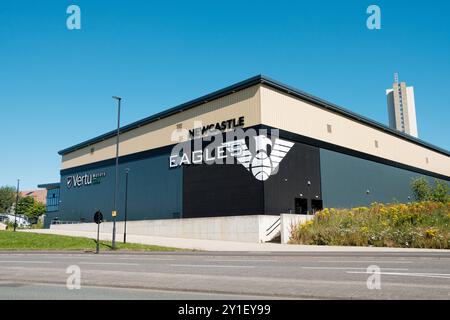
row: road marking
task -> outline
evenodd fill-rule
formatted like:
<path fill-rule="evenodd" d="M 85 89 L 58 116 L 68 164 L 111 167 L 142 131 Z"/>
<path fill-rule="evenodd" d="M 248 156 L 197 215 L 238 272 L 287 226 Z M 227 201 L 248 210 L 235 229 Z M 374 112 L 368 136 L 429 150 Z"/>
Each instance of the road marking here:
<path fill-rule="evenodd" d="M 161 261 L 170 261 L 177 260 L 174 258 L 133 258 L 129 257 L 131 258 L 120 258 L 118 259 L 125 260 L 140 260 L 144 261 L 148 260 L 150 261 L 154 260 Z"/>
<path fill-rule="evenodd" d="M 106 262 L 81 262 L 78 264 L 91 265 L 127 265 L 132 266 L 130 265 L 137 266 L 140 264 L 136 263 L 124 263 Z"/>
<path fill-rule="evenodd" d="M 267 260 L 249 259 L 239 259 L 241 260 L 234 259 L 236 260 L 230 259 L 206 259 L 203 261 L 221 262 L 276 262 L 276 260 Z"/>
<path fill-rule="evenodd" d="M 48 261 L 23 261 L 15 260 L 17 261 L 9 260 L 0 260 L 0 263 L 24 263 L 41 264 L 50 264 L 54 262 Z"/>
<path fill-rule="evenodd" d="M 51 258 L 58 259 L 81 259 L 79 258 L 84 259 L 92 259 L 95 257 L 89 256 L 54 256 Z"/>
<path fill-rule="evenodd" d="M 437 278 L 450 279 L 450 274 L 443 274 L 423 273 L 408 273 L 390 272 L 380 272 L 376 274 L 385 275 L 392 275 L 405 276 L 420 277 Z M 372 273 L 353 271 L 348 271 L 345 273 L 354 274 L 372 274 Z"/>
<path fill-rule="evenodd" d="M 367 270 L 367 268 L 357 267 L 317 267 L 313 266 L 311 267 L 303 266 L 300 268 L 304 269 L 308 269 L 327 270 Z M 406 268 L 381 268 L 384 270 L 409 270 Z"/>
<path fill-rule="evenodd" d="M 200 267 L 219 268 L 255 268 L 255 266 L 245 266 L 227 265 L 200 265 L 182 264 L 171 264 L 172 267 Z"/>
<path fill-rule="evenodd" d="M 375 263 L 382 264 L 380 263 L 399 264 L 410 264 L 414 262 L 410 261 L 393 261 L 373 260 L 325 260 L 323 261 L 317 260 L 317 262 L 324 263 Z"/>

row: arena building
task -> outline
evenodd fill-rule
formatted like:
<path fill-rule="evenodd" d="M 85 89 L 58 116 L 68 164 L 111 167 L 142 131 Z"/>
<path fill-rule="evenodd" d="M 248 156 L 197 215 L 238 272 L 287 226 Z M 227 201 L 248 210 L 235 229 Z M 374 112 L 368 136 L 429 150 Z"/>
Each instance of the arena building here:
<path fill-rule="evenodd" d="M 375 202 L 408 202 L 412 197 L 410 186 L 412 178 L 422 176 L 450 181 L 450 161 L 449 152 L 318 98 L 263 76 L 257 76 L 120 128 L 118 221 L 124 218 L 126 193 L 128 220 L 137 220 L 253 215 L 275 215 L 283 213 L 311 213 L 324 207 L 351 207 L 365 205 Z M 115 172 L 116 130 L 60 151 L 62 157 L 59 208 L 48 214 L 47 221 L 57 218 L 62 221 L 92 221 L 93 212 L 101 210 L 109 221 L 113 207 Z"/>

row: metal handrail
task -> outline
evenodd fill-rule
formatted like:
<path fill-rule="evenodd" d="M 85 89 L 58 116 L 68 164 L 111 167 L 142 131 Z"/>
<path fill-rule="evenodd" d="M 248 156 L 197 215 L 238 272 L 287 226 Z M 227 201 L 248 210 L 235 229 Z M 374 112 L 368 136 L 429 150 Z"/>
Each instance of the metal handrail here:
<path fill-rule="evenodd" d="M 63 221 L 55 220 L 51 222 L 52 225 L 57 224 L 79 224 L 84 222 L 78 221 Z"/>
<path fill-rule="evenodd" d="M 266 232 L 268 231 L 270 232 L 266 233 L 266 236 L 269 236 L 272 232 L 276 230 L 277 227 L 281 225 L 281 217 L 279 218 L 267 229 L 266 228 Z M 271 229 L 273 230 L 270 230 Z"/>
<path fill-rule="evenodd" d="M 276 224 L 280 221 L 281 217 L 277 219 L 270 227 L 266 229 L 266 233 L 268 231 Z"/>

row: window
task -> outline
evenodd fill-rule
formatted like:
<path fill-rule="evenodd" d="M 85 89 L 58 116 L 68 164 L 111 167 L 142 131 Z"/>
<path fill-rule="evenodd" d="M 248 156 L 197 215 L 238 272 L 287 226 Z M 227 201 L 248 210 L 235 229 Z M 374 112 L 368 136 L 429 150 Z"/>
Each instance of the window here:
<path fill-rule="evenodd" d="M 327 131 L 328 133 L 332 133 L 332 126 L 329 124 L 327 124 Z"/>
<path fill-rule="evenodd" d="M 429 162 L 429 158 L 427 157 L 425 158 L 427 165 Z"/>
<path fill-rule="evenodd" d="M 378 141 L 376 140 L 374 141 L 375 145 L 375 148 L 378 148 L 379 146 Z"/>
<path fill-rule="evenodd" d="M 182 123 L 180 123 L 176 125 L 177 130 L 182 129 Z"/>
<path fill-rule="evenodd" d="M 90 152 L 90 154 L 93 154 L 95 150 L 95 148 L 93 147 L 91 147 Z"/>
<path fill-rule="evenodd" d="M 54 189 L 51 189 L 47 191 L 46 204 L 46 212 L 55 212 L 59 210 L 59 203 L 60 189 L 58 188 Z"/>

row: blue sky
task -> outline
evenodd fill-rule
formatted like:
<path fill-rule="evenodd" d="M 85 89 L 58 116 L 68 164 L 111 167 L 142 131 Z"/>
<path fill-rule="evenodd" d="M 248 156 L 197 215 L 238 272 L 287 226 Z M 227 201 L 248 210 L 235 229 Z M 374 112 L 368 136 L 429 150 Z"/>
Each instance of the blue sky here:
<path fill-rule="evenodd" d="M 112 95 L 123 96 L 123 125 L 258 74 L 263 74 L 383 123 L 387 123 L 385 89 L 393 84 L 393 72 L 399 72 L 400 79 L 415 87 L 419 134 L 421 139 L 450 150 L 450 42 L 449 1 L 444 1 L 271 1 L 109 1 L 61 0 L 35 1 L 3 0 L 0 5 L 0 135 L 0 185 L 14 185 L 19 177 L 25 189 L 35 188 L 38 183 L 59 181 L 60 158 L 57 151 L 113 129 L 115 125 L 116 110 Z M 372 3 L 381 7 L 382 30 L 366 29 L 366 9 Z M 66 25 L 66 9 L 71 3 L 81 7 L 81 30 L 67 30 Z"/>

